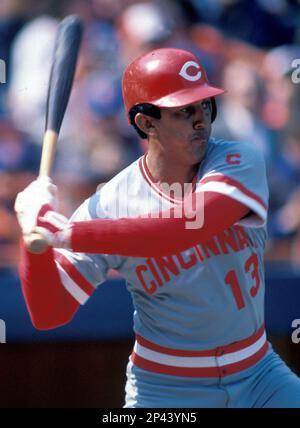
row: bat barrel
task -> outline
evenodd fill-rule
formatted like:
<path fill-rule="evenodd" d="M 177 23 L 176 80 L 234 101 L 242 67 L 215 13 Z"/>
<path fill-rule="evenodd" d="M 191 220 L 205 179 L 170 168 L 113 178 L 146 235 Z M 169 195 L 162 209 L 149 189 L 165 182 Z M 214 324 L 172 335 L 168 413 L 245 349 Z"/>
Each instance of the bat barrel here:
<path fill-rule="evenodd" d="M 74 15 L 67 17 L 59 24 L 55 43 L 54 56 L 51 71 L 48 92 L 45 130 L 50 129 L 59 133 L 61 125 L 69 98 L 72 86 L 83 29 L 80 18 Z"/>

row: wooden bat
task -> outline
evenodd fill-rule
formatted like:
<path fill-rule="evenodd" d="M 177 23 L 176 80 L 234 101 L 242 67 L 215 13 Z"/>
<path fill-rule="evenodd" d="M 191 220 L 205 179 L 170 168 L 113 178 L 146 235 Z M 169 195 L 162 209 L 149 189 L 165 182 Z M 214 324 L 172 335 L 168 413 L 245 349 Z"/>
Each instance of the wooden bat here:
<path fill-rule="evenodd" d="M 61 21 L 58 27 L 55 43 L 55 47 L 48 88 L 45 129 L 40 166 L 39 176 L 50 176 L 53 162 L 55 155 L 58 138 L 62 122 L 70 96 L 77 60 L 82 34 L 82 24 L 80 18 L 74 15 L 70 15 Z M 48 245 L 42 236 L 37 233 L 33 233 L 25 238 L 24 236 L 25 243 L 30 252 L 35 253 L 43 253 L 46 249 Z"/>

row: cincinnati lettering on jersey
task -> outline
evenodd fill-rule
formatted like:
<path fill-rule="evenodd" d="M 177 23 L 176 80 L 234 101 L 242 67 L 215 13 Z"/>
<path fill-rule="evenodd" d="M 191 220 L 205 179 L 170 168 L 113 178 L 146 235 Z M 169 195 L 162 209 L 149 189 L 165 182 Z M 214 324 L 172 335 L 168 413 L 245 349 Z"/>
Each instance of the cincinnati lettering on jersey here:
<path fill-rule="evenodd" d="M 180 275 L 181 271 L 189 269 L 198 263 L 213 256 L 216 256 L 233 252 L 238 252 L 248 247 L 258 248 L 258 246 L 249 236 L 246 232 L 245 228 L 241 226 L 233 226 L 217 235 L 205 244 L 198 244 L 191 248 L 191 253 L 187 256 L 185 252 L 176 254 L 171 256 L 165 256 L 152 258 L 148 258 L 144 264 L 139 264 L 136 268 L 136 274 L 139 281 L 143 288 L 148 294 L 152 294 L 160 287 L 171 280 L 172 277 Z"/>

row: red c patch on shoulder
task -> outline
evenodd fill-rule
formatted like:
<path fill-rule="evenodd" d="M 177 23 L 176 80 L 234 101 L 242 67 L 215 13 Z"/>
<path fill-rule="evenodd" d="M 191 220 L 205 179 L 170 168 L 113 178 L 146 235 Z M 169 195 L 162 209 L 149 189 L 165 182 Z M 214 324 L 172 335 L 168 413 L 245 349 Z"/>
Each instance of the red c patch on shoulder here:
<path fill-rule="evenodd" d="M 240 160 L 241 156 L 240 153 L 231 153 L 226 155 L 226 163 L 229 164 L 234 165 L 238 165 L 242 162 Z"/>

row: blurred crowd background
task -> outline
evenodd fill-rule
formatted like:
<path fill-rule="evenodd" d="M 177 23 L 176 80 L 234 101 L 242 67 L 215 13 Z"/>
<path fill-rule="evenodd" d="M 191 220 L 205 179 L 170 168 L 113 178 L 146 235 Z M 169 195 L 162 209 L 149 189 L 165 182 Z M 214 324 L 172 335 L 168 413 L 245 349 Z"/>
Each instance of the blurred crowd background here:
<path fill-rule="evenodd" d="M 71 13 L 79 14 L 84 21 L 85 31 L 71 99 L 63 125 L 54 171 L 54 179 L 59 188 L 62 212 L 69 216 L 79 204 L 94 191 L 97 185 L 106 181 L 146 151 L 145 142 L 141 142 L 132 128 L 128 126 L 123 107 L 121 89 L 121 77 L 125 66 L 142 52 L 158 47 L 175 47 L 188 49 L 196 53 L 204 64 L 211 82 L 224 87 L 228 92 L 218 99 L 218 116 L 213 128 L 213 135 L 217 137 L 251 142 L 265 155 L 270 191 L 269 239 L 266 254 L 267 261 L 285 265 L 294 270 L 300 270 L 300 83 L 293 83 L 292 72 L 297 73 L 294 60 L 298 59 L 298 78 L 300 74 L 300 0 L 163 0 L 155 1 L 107 0 L 0 0 L 0 57 L 6 64 L 6 82 L 0 85 L 0 279 L 8 281 L 17 276 L 19 230 L 13 211 L 15 195 L 37 176 L 44 128 L 46 94 L 56 28 L 60 19 Z"/>

